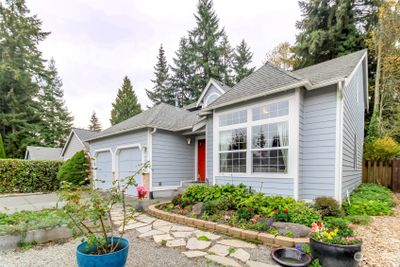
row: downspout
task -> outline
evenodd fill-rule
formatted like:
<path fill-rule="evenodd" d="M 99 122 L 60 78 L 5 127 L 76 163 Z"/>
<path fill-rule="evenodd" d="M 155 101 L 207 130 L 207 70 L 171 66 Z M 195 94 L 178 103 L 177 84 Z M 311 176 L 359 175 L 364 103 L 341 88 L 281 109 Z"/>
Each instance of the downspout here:
<path fill-rule="evenodd" d="M 336 166 L 335 189 L 335 197 L 341 206 L 342 200 L 342 175 L 343 167 L 342 169 L 343 159 L 343 112 L 344 106 L 343 108 L 344 102 L 343 97 L 344 81 L 338 83 L 337 98 L 337 113 L 336 120 L 337 118 L 336 127 L 336 136 L 337 140 L 336 147 Z"/>

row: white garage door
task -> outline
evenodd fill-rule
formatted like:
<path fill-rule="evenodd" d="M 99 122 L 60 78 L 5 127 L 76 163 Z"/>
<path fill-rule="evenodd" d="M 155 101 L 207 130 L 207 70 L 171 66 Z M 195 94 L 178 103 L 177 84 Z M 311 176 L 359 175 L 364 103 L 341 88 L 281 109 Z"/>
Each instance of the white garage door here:
<path fill-rule="evenodd" d="M 96 163 L 95 169 L 96 167 L 96 180 L 97 178 L 96 184 L 97 188 L 104 190 L 108 189 L 112 187 L 112 157 L 110 152 L 108 151 L 103 151 L 105 152 L 100 152 L 96 154 L 95 165 Z"/>
<path fill-rule="evenodd" d="M 118 168 L 118 178 L 122 183 L 126 177 L 132 175 L 136 173 L 138 169 L 142 167 L 142 153 L 139 148 L 135 147 L 136 148 L 131 148 L 121 149 L 118 154 L 118 160 L 117 164 Z M 129 195 L 136 195 L 135 187 L 131 187 L 125 192 Z M 136 175 L 135 179 L 138 184 L 142 184 L 142 176 L 141 174 L 137 176 Z"/>

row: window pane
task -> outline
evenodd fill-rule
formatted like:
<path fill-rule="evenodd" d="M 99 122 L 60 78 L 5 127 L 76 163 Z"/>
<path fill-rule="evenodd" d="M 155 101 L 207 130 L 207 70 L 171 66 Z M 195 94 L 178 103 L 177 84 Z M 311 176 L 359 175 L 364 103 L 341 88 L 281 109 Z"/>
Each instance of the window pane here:
<path fill-rule="evenodd" d="M 288 155 L 288 149 L 273 149 L 275 150 L 259 151 L 252 151 L 252 169 L 254 173 L 287 173 L 288 159 L 287 161 Z"/>
<path fill-rule="evenodd" d="M 219 141 L 219 151 L 243 150 L 247 148 L 247 137 L 246 128 L 241 128 L 239 129 L 229 130 L 220 132 Z"/>
<path fill-rule="evenodd" d="M 281 123 L 276 123 L 256 126 L 252 127 L 252 148 L 256 149 L 277 147 L 288 146 L 288 122 L 279 122 Z"/>
<path fill-rule="evenodd" d="M 244 111 L 235 112 L 223 115 L 220 116 L 219 121 L 219 126 L 224 126 L 236 124 L 241 123 L 243 123 L 247 121 L 247 110 L 242 110 Z"/>
<path fill-rule="evenodd" d="M 246 152 L 222 152 L 224 153 L 220 153 L 220 172 L 229 173 L 245 173 L 246 171 Z"/>
<path fill-rule="evenodd" d="M 252 109 L 252 119 L 253 121 L 258 120 L 272 118 L 288 115 L 288 105 L 289 107 L 288 101 L 281 101 L 283 102 L 273 103 L 271 104 L 258 107 Z"/>

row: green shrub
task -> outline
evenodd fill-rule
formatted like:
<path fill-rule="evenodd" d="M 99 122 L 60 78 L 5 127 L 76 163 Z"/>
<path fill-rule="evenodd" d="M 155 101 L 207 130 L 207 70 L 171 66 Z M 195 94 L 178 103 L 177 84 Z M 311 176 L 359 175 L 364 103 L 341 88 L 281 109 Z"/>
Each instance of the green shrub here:
<path fill-rule="evenodd" d="M 209 215 L 212 215 L 217 213 L 218 211 L 218 200 L 213 200 L 211 201 L 207 201 L 204 205 L 204 212 Z"/>
<path fill-rule="evenodd" d="M 295 223 L 302 224 L 307 226 L 311 226 L 313 222 L 319 221 L 321 218 L 319 213 L 314 209 L 307 204 L 299 204 L 294 207 L 294 208 L 290 215 L 290 222 Z"/>
<path fill-rule="evenodd" d="M 367 160 L 391 160 L 400 157 L 400 144 L 398 143 L 392 138 L 388 136 L 387 136 L 380 138 L 370 141 L 365 144 L 365 148 L 364 157 Z"/>
<path fill-rule="evenodd" d="M 65 161 L 61 167 L 58 173 L 57 177 L 59 181 L 63 181 L 71 183 L 75 185 L 82 185 L 88 183 L 88 179 L 90 172 L 90 159 L 84 151 L 79 151 L 71 158 Z"/>
<path fill-rule="evenodd" d="M 62 163 L 59 161 L 40 161 L 26 160 L 4 159 L 0 161 L 0 193 L 21 193 L 44 192 L 51 192 L 59 189 L 60 184 L 57 178 L 57 173 Z"/>
<path fill-rule="evenodd" d="M 368 215 L 372 216 L 381 215 L 389 215 L 393 212 L 392 208 L 394 205 L 394 201 L 388 188 L 375 184 L 362 184 L 351 193 L 349 200 L 343 203 L 343 208 L 348 215 Z"/>
<path fill-rule="evenodd" d="M 224 185 L 209 186 L 203 185 L 195 185 L 190 187 L 186 189 L 182 196 L 188 198 L 191 203 L 201 202 L 205 202 L 219 199 L 222 197 L 227 197 L 231 199 L 235 203 L 239 203 L 243 200 L 249 197 L 251 194 L 246 186 L 242 184 L 236 186 L 229 184 Z"/>
<path fill-rule="evenodd" d="M 4 146 L 3 139 L 2 140 L 2 136 L 0 133 L 0 159 L 5 159 L 6 157 Z"/>
<path fill-rule="evenodd" d="M 344 215 L 343 211 L 338 203 L 334 198 L 330 197 L 317 197 L 315 200 L 315 204 L 314 206 L 317 211 L 319 211 L 322 217 L 329 216 L 342 216 Z"/>
<path fill-rule="evenodd" d="M 242 222 L 247 222 L 252 218 L 253 218 L 255 214 L 254 213 L 254 209 L 250 207 L 242 207 L 237 210 L 237 216 L 239 221 Z"/>

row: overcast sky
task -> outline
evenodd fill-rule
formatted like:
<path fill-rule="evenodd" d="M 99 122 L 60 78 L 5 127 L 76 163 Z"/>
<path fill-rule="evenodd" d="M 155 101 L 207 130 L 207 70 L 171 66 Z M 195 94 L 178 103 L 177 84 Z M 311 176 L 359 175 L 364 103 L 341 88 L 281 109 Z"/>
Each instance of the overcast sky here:
<path fill-rule="evenodd" d="M 164 46 L 170 64 L 178 47 L 179 39 L 195 26 L 194 14 L 196 10 L 197 0 L 118 0 L 114 1 L 98 0 L 27 0 L 27 4 L 32 14 L 37 14 L 43 23 L 43 29 L 52 33 L 40 46 L 46 59 L 54 57 L 60 75 L 63 81 L 63 86 L 67 106 L 75 118 L 74 126 L 86 128 L 92 111 L 96 111 L 104 129 L 110 126 L 109 120 L 112 104 L 125 74 L 131 79 L 134 89 L 143 108 L 151 104 L 145 93 L 145 88 L 152 88 L 153 69 L 160 44 Z M 300 17 L 300 11 L 296 0 L 281 0 L 277 1 L 255 0 L 240 1 L 236 0 L 214 0 L 214 6 L 220 21 L 220 26 L 225 27 L 231 45 L 236 46 L 243 37 L 254 53 L 253 64 L 258 67 L 261 65 L 266 53 L 271 50 L 279 43 L 285 41 L 294 42 L 296 32 L 295 23 Z"/>

